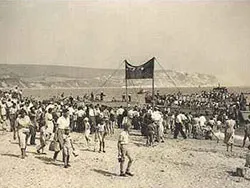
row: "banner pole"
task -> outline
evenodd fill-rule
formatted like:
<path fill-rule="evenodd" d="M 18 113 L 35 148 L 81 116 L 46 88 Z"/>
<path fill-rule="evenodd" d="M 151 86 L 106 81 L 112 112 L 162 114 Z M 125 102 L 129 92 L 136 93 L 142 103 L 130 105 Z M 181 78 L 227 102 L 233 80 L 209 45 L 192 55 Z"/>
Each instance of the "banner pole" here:
<path fill-rule="evenodd" d="M 128 109 L 128 91 L 127 86 L 128 86 L 126 74 L 127 73 L 126 68 L 126 61 L 124 61 L 125 63 L 125 81 L 126 95 L 126 106 Z"/>
<path fill-rule="evenodd" d="M 154 89 L 155 91 L 154 86 L 154 70 L 153 72 L 152 85 L 152 106 L 154 111 L 155 103 L 155 93 Z M 155 59 L 154 62 L 152 63 L 155 63 Z"/>

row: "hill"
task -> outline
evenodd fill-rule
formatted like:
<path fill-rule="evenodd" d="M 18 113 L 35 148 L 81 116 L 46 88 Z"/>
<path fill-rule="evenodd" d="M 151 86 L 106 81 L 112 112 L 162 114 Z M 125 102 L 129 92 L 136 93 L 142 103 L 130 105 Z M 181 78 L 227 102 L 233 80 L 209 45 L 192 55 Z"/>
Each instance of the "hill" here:
<path fill-rule="evenodd" d="M 11 64 L 13 65 L 0 64 L 0 88 L 8 88 L 13 87 L 17 85 L 22 88 L 70 88 L 93 87 L 100 87 L 108 79 L 105 85 L 107 87 L 120 87 L 124 86 L 124 70 L 120 70 L 116 71 L 111 69 L 101 69 L 78 67 L 66 66 L 44 65 L 23 65 Z M 155 70 L 155 87 L 171 87 L 176 85 L 179 87 L 195 87 L 200 86 L 204 87 L 217 85 L 218 80 L 215 76 L 203 74 L 195 73 L 188 73 L 169 70 L 165 71 L 159 70 Z M 151 87 L 151 80 L 134 80 L 130 82 L 129 86 Z"/>

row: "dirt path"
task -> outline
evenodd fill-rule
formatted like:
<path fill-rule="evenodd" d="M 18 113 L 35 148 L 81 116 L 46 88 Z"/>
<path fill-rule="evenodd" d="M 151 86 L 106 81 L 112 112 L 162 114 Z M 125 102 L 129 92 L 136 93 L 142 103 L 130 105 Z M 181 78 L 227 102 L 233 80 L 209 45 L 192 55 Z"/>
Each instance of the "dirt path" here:
<path fill-rule="evenodd" d="M 188 139 L 187 140 L 167 138 L 165 142 L 150 148 L 145 147 L 145 140 L 137 133 L 131 137 L 131 148 L 133 152 L 134 160 L 132 170 L 136 175 L 133 177 L 127 177 L 123 178 L 118 176 L 119 172 L 119 165 L 117 161 L 117 145 L 118 129 L 116 135 L 108 137 L 106 153 L 96 153 L 86 150 L 84 139 L 77 133 L 72 134 L 79 152 L 79 157 L 71 157 L 71 168 L 64 169 L 61 160 L 61 155 L 58 157 L 59 161 L 53 163 L 51 160 L 53 153 L 48 151 L 46 155 L 40 155 L 36 154 L 36 148 L 32 146 L 28 146 L 28 156 L 25 160 L 19 159 L 19 148 L 16 142 L 11 140 L 11 134 L 0 135 L 0 188 L 44 187 L 48 188 L 53 187 L 58 187 L 62 188 L 67 187 L 73 188 L 104 187 L 117 187 L 121 188 L 126 187 L 130 188 L 139 187 L 143 188 L 147 187 L 158 188 L 174 187 L 187 188 L 203 188 L 210 187 L 214 188 L 229 187 L 245 188 L 250 185 L 250 181 L 231 176 L 230 172 L 235 171 L 236 167 L 243 167 L 245 160 L 244 158 L 247 150 L 236 146 L 233 153 L 229 153 L 225 152 L 225 145 L 221 142 L 217 144 L 215 141 L 196 140 Z"/>

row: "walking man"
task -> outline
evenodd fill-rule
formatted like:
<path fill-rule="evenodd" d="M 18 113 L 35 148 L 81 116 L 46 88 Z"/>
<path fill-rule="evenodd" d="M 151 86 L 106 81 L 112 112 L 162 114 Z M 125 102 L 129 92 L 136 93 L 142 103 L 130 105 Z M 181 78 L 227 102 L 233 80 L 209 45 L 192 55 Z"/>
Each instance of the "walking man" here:
<path fill-rule="evenodd" d="M 129 124 L 125 123 L 127 124 L 124 124 L 124 129 L 120 134 L 118 141 L 118 160 L 120 163 L 120 176 L 122 176 L 124 177 L 128 175 L 129 176 L 133 176 L 133 175 L 130 171 L 130 170 L 133 160 L 130 153 L 128 145 L 129 145 Z M 126 155 L 129 161 L 128 162 L 127 168 L 124 174 L 124 169 L 125 157 Z"/>
<path fill-rule="evenodd" d="M 62 116 L 58 118 L 57 123 L 57 127 L 58 125 L 55 135 L 55 141 L 59 143 L 59 148 L 56 148 L 55 151 L 53 158 L 55 160 L 56 160 L 59 152 L 63 149 L 64 143 L 63 136 L 65 132 L 65 130 L 70 128 L 70 121 L 68 109 L 63 109 L 63 114 Z M 63 155 L 63 160 L 65 159 L 64 156 L 64 152 Z"/>
<path fill-rule="evenodd" d="M 250 142 L 250 114 L 248 118 L 246 121 L 246 123 L 244 131 L 244 136 L 243 143 L 242 147 L 245 147 L 245 144 L 247 137 Z"/>
<path fill-rule="evenodd" d="M 179 133 L 179 131 L 185 140 L 187 137 L 184 131 L 183 130 L 184 123 L 187 119 L 187 118 L 183 113 L 179 113 L 176 117 L 175 127 L 174 134 L 174 139 L 177 139 L 177 137 Z"/>

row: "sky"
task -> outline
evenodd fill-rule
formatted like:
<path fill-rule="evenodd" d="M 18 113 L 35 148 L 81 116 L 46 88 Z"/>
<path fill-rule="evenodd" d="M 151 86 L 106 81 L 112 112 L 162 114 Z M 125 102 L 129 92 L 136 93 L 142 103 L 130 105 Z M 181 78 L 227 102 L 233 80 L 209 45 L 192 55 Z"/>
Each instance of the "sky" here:
<path fill-rule="evenodd" d="M 216 75 L 224 84 L 239 85 L 250 85 L 250 1 L 230 0 L 209 1 L 205 0 L 196 1 L 192 0 L 185 1 L 155 0 L 114 0 L 110 1 L 104 0 L 73 0 L 69 1 L 49 0 L 8 0 L 0 2 L 0 64 L 26 64 L 67 65 L 98 68 L 111 68 L 118 69 L 125 58 L 136 66 L 154 57 L 166 69 L 188 72 L 196 72 Z"/>

